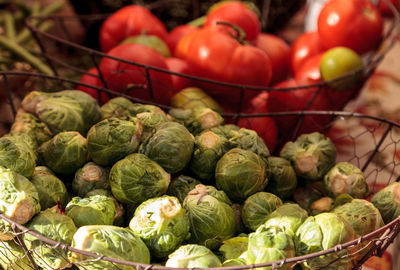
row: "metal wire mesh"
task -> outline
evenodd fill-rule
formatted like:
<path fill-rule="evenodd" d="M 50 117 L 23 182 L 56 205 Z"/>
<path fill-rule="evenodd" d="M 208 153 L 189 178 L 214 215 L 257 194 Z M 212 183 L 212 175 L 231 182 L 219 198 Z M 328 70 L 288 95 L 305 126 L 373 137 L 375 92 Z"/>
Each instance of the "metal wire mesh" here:
<path fill-rule="evenodd" d="M 258 117 L 269 117 L 279 120 L 279 118 L 291 116 L 320 118 L 329 116 L 332 121 L 323 126 L 320 131 L 325 132 L 338 147 L 338 161 L 348 161 L 361 168 L 365 175 L 373 193 L 377 191 L 378 185 L 387 185 L 400 179 L 400 160 L 397 155 L 400 145 L 400 124 L 380 118 L 356 113 L 328 111 L 298 111 L 296 112 L 270 113 Z M 57 269 L 76 267 L 80 269 L 93 269 L 94 265 L 101 263 L 100 267 L 104 267 L 104 262 L 108 262 L 106 269 L 165 269 L 164 266 L 155 264 L 149 265 L 121 260 L 73 248 L 65 243 L 50 239 L 0 214 L 0 220 L 11 227 L 9 238 L 4 238 L 0 245 L 0 264 L 10 269 Z M 292 268 L 304 262 L 323 256 L 329 256 L 333 258 L 333 262 L 340 260 L 352 261 L 353 269 L 357 269 L 371 256 L 380 256 L 387 248 L 398 234 L 400 230 L 400 217 L 390 223 L 373 232 L 347 243 L 322 251 L 304 256 L 289 258 L 284 260 L 245 266 L 238 266 L 224 267 L 224 269 L 231 270 L 264 267 L 271 267 L 276 270 L 283 265 L 288 265 Z M 30 81 L 30 90 L 53 91 L 65 89 L 73 89 L 82 84 L 77 81 L 40 74 L 13 72 L 0 72 L 2 84 L 0 91 L 6 96 L 11 96 L 11 87 L 12 77 L 18 77 Z M 35 238 L 35 243 L 28 248 L 25 243 L 27 233 Z M 71 253 L 79 254 L 81 261 L 71 263 L 68 254 Z M 47 259 L 50 251 L 52 257 L 57 257 L 59 263 L 57 267 Z M 9 101 L 11 110 L 16 111 L 18 106 L 11 97 Z M 107 89 L 94 87 L 97 91 L 113 94 L 119 94 Z M 253 117 L 253 115 L 241 115 L 237 117 Z M 129 96 L 125 96 L 129 99 L 134 100 Z M 165 105 L 163 109 L 169 109 Z"/>

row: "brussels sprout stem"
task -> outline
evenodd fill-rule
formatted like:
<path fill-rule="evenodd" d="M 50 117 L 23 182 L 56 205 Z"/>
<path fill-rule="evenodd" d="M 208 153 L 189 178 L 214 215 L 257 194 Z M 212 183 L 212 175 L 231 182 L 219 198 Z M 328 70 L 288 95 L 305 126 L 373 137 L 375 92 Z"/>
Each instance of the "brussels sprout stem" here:
<path fill-rule="evenodd" d="M 16 33 L 15 30 L 15 22 L 13 17 L 11 13 L 10 12 L 6 12 L 4 15 L 4 19 L 5 27 L 7 38 L 12 39 L 10 40 L 15 40 Z"/>

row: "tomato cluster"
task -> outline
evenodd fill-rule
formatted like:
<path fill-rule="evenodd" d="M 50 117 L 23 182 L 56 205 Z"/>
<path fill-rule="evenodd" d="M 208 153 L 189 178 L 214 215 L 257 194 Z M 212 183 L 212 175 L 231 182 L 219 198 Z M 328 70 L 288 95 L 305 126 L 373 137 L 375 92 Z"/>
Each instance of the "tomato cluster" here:
<path fill-rule="evenodd" d="M 242 1 L 225 1 L 215 4 L 204 17 L 201 25 L 186 24 L 167 31 L 163 23 L 146 8 L 131 4 L 119 10 L 106 19 L 101 28 L 99 37 L 102 51 L 108 55 L 101 60 L 99 67 L 103 81 L 96 76 L 97 70 L 92 69 L 80 80 L 88 85 L 103 86 L 111 90 L 128 94 L 140 101 L 151 101 L 169 106 L 171 97 L 183 89 L 189 87 L 199 87 L 220 104 L 226 112 L 237 112 L 257 114 L 272 112 L 307 110 L 339 110 L 360 89 L 359 85 L 349 85 L 339 90 L 320 84 L 323 79 L 320 72 L 324 53 L 331 48 L 346 47 L 361 56 L 376 49 L 381 42 L 383 29 L 382 17 L 379 9 L 367 0 L 328 0 L 320 12 L 317 31 L 302 33 L 291 45 L 277 35 L 261 32 L 260 22 L 257 13 Z M 290 132 L 299 120 L 292 117 L 284 117 L 276 123 L 269 117 L 248 117 L 238 119 L 238 126 L 255 129 L 266 141 L 275 141 L 279 131 L 282 135 Z M 300 133 L 313 131 L 330 120 L 325 119 L 317 121 L 311 117 L 306 117 L 299 129 Z M 341 75 L 349 71 L 338 65 L 329 65 L 322 70 L 328 70 L 328 74 Z M 157 42 L 138 43 L 131 36 L 144 35 L 158 38 Z M 85 87 L 80 88 L 98 98 L 100 94 Z M 160 42 L 166 43 L 163 49 L 164 54 L 160 55 Z M 101 94 L 102 101 L 106 101 L 108 96 Z M 334 57 L 347 57 L 336 53 Z M 289 87 L 294 90 L 280 90 Z"/>

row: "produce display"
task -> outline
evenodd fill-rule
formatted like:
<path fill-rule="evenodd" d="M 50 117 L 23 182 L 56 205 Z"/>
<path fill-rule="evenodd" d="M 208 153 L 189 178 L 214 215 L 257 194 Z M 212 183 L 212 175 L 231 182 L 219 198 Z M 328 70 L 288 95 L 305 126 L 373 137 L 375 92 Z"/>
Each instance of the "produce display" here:
<path fill-rule="evenodd" d="M 53 247 L 31 233 L 15 234 L 15 228 L 5 220 L 0 219 L 0 266 L 7 270 L 22 263 L 35 264 L 43 269 L 130 269 L 137 265 L 144 266 L 151 265 L 179 268 L 200 268 L 262 264 L 278 261 L 277 269 L 351 269 L 358 259 L 351 254 L 365 254 L 366 241 L 342 249 L 337 247 L 377 230 L 400 216 L 399 187 L 395 182 L 376 193 L 358 163 L 338 161 L 338 154 L 334 141 L 320 129 L 332 120 L 331 116 L 299 115 L 240 117 L 236 120 L 228 114 L 238 111 L 250 114 L 304 110 L 332 110 L 341 108 L 361 87 L 365 73 L 363 57 L 377 49 L 384 36 L 379 13 L 374 14 L 376 29 L 373 46 L 365 48 L 368 38 L 360 35 L 360 43 L 347 45 L 348 38 L 332 44 L 322 41 L 326 26 L 321 15 L 316 33 L 306 33 L 313 43 L 303 45 L 301 38 L 290 44 L 274 35 L 261 33 L 258 12 L 239 0 L 217 3 L 207 12 L 201 25 L 192 26 L 172 37 L 162 22 L 143 6 L 130 5 L 115 12 L 104 21 L 100 30 L 100 46 L 104 54 L 96 69 L 92 67 L 79 81 L 95 87 L 80 86 L 73 89 L 31 91 L 23 100 L 8 134 L 0 137 L 0 213 L 9 219 L 59 243 Z M 332 252 L 306 260 L 285 263 L 288 259 L 334 249 Z M 187 69 L 181 73 L 167 63 L 172 57 L 182 61 Z M 352 0 L 352 5 L 375 11 L 376 7 L 362 0 Z M 341 0 L 330 0 L 321 14 L 326 14 L 340 4 Z M 12 258 L 24 252 L 23 247 L 33 252 L 17 262 Z M 306 57 L 293 51 L 308 45 Z M 365 20 L 371 19 L 358 13 L 351 16 Z M 278 91 L 286 87 L 301 87 L 290 91 Z M 341 61 L 344 51 L 352 56 Z M 271 269 L 271 265 L 259 265 L 263 270 Z M 344 75 L 345 79 L 338 84 L 337 78 Z"/>

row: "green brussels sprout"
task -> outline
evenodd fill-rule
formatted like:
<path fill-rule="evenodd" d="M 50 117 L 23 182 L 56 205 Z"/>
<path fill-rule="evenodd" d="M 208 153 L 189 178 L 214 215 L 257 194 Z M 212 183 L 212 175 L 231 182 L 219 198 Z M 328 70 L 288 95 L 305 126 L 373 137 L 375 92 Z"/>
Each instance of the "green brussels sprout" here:
<path fill-rule="evenodd" d="M 318 132 L 307 134 L 300 135 L 294 142 L 287 142 L 280 151 L 280 156 L 290 161 L 294 168 L 298 177 L 304 178 L 313 181 L 321 180 L 326 173 L 334 166 L 336 158 L 336 149 L 334 144 L 329 138 Z"/>
<path fill-rule="evenodd" d="M 112 193 L 117 200 L 124 203 L 137 205 L 150 198 L 161 196 L 167 191 L 170 180 L 170 174 L 165 171 L 162 167 L 143 154 L 138 153 L 134 153 L 115 163 L 111 169 L 110 174 L 110 184 Z"/>
<path fill-rule="evenodd" d="M 112 225 L 114 221 L 114 218 L 116 211 L 114 202 L 112 198 L 107 196 L 101 195 L 96 195 L 87 198 L 73 197 L 71 201 L 67 205 L 65 209 L 66 213 L 74 222 L 77 227 L 88 225 Z"/>
<path fill-rule="evenodd" d="M 323 183 L 322 181 L 306 181 L 305 186 L 303 186 L 296 188 L 292 195 L 293 201 L 298 204 L 304 209 L 306 209 L 310 214 L 311 212 L 310 207 L 313 202 L 322 198 L 326 196 L 325 193 Z"/>
<path fill-rule="evenodd" d="M 196 107 L 192 109 L 177 109 L 175 108 L 170 110 L 169 113 L 173 120 L 182 124 L 193 134 L 198 134 L 205 130 L 221 125 L 224 121 L 224 118 L 217 112 L 209 108 L 205 107 Z"/>
<path fill-rule="evenodd" d="M 298 204 L 290 203 L 285 203 L 269 214 L 268 218 L 264 224 L 268 227 L 274 226 L 275 227 L 279 227 L 287 234 L 291 237 L 294 237 L 297 230 L 302 223 L 307 219 L 308 215 L 307 211 L 301 208 Z"/>
<path fill-rule="evenodd" d="M 225 191 L 229 198 L 236 201 L 243 201 L 251 195 L 264 190 L 268 183 L 267 170 L 267 164 L 262 157 L 250 151 L 237 148 L 235 148 L 230 150 L 221 157 L 217 163 L 215 173 L 216 187 L 221 190 Z"/>
<path fill-rule="evenodd" d="M 380 212 L 383 219 L 386 224 L 392 221 L 400 216 L 400 182 L 395 182 L 377 192 L 377 193 L 373 195 L 371 201 L 374 205 Z"/>
<path fill-rule="evenodd" d="M 161 197 L 153 198 L 146 201 L 139 205 L 135 212 L 134 216 L 131 220 L 129 224 L 130 229 L 143 240 L 151 252 L 152 256 L 160 258 L 165 257 L 176 249 L 189 235 L 189 229 L 190 225 L 188 216 L 186 210 L 181 205 L 177 198 L 170 196 L 163 196 Z"/>
<path fill-rule="evenodd" d="M 27 141 L 24 137 L 18 136 L 6 135 L 0 138 L 0 166 L 8 168 L 28 178 L 30 178 L 32 175 L 37 162 L 37 155 L 31 145 Z"/>
<path fill-rule="evenodd" d="M 89 191 L 96 189 L 110 189 L 109 176 L 110 169 L 100 166 L 93 162 L 88 162 L 81 168 L 76 171 L 74 178 L 72 182 L 72 190 L 76 195 L 80 197 L 84 197 Z"/>
<path fill-rule="evenodd" d="M 143 113 L 138 113 L 136 116 L 137 118 L 141 123 L 143 127 L 142 140 L 143 141 L 144 141 L 149 137 L 151 136 L 157 126 L 162 123 L 169 122 L 169 120 L 164 112 L 163 113 L 155 112 L 141 112 Z"/>
<path fill-rule="evenodd" d="M 323 197 L 319 199 L 312 202 L 310 206 L 310 209 L 311 215 L 316 215 L 325 212 L 329 212 L 333 209 L 335 201 L 330 197 Z"/>
<path fill-rule="evenodd" d="M 242 214 L 241 216 L 244 224 L 249 231 L 254 231 L 268 219 L 269 214 L 275 210 L 283 204 L 282 200 L 274 194 L 266 192 L 257 192 L 246 199 L 243 205 Z"/>
<path fill-rule="evenodd" d="M 130 120 L 124 120 L 116 118 L 108 118 L 97 123 L 90 128 L 87 135 L 87 145 L 88 151 L 93 161 L 98 164 L 104 166 L 110 166 L 124 157 L 137 151 L 140 143 L 142 132 L 142 123 L 135 118 L 130 118 Z"/>
<path fill-rule="evenodd" d="M 0 268 L 6 270 L 18 269 L 19 270 L 31 270 L 32 268 L 28 258 L 25 253 L 23 249 L 16 239 L 15 240 L 5 241 L 0 241 Z"/>
<path fill-rule="evenodd" d="M 152 112 L 164 115 L 166 115 L 164 111 L 159 107 L 154 105 L 149 104 L 135 103 L 134 103 L 132 109 L 135 115 L 145 112 Z"/>
<path fill-rule="evenodd" d="M 195 188 L 196 185 L 201 184 L 201 182 L 194 178 L 187 176 L 183 175 L 179 175 L 171 180 L 171 183 L 170 183 L 167 191 L 166 194 L 178 198 L 179 202 L 182 203 L 190 191 Z"/>
<path fill-rule="evenodd" d="M 42 121 L 32 114 L 22 111 L 18 111 L 14 122 L 11 127 L 10 132 L 12 134 L 26 134 L 34 140 L 38 146 L 47 141 L 50 140 L 53 135 L 47 125 Z"/>
<path fill-rule="evenodd" d="M 229 142 L 226 138 L 215 133 L 211 131 L 205 131 L 195 137 L 195 142 L 193 154 L 192 158 L 189 164 L 189 168 L 192 173 L 202 180 L 208 181 L 214 178 L 216 165 L 219 159 L 231 148 L 231 144 Z"/>
<path fill-rule="evenodd" d="M 369 194 L 369 187 L 366 181 L 366 179 L 362 171 L 358 168 L 352 164 L 347 162 L 339 162 L 329 170 L 326 174 L 323 179 L 325 190 L 327 194 L 333 197 L 337 196 L 341 194 L 348 194 L 355 198 L 366 198 Z"/>
<path fill-rule="evenodd" d="M 247 265 L 246 259 L 244 258 L 238 258 L 234 259 L 231 259 L 225 260 L 222 264 L 223 267 L 228 266 L 242 266 Z"/>
<path fill-rule="evenodd" d="M 185 245 L 179 247 L 179 248 L 169 255 L 165 265 L 166 267 L 181 268 L 198 268 L 219 267 L 222 265 L 219 259 L 211 250 L 204 246 L 200 245 L 193 244 L 189 244 Z"/>
<path fill-rule="evenodd" d="M 235 136 L 237 136 L 237 134 L 240 129 L 240 127 L 236 125 L 232 124 L 224 124 L 226 125 L 222 125 L 215 127 L 211 128 L 210 130 L 216 134 L 223 137 L 227 138 L 228 140 L 234 137 Z"/>
<path fill-rule="evenodd" d="M 79 132 L 73 131 L 64 131 L 66 132 L 61 132 L 56 135 L 50 140 L 42 144 L 38 149 L 39 156 L 43 163 L 53 171 L 53 172 L 61 174 L 74 174 L 76 170 L 83 166 L 87 161 L 89 156 L 87 146 L 87 140 Z"/>
<path fill-rule="evenodd" d="M 230 131 L 233 136 L 230 138 L 230 142 L 237 148 L 241 148 L 242 149 L 251 151 L 260 156 L 264 158 L 266 158 L 271 155 L 270 154 L 269 150 L 263 140 L 258 134 L 256 131 L 244 128 L 240 128 L 239 130 L 235 131 L 232 130 Z"/>
<path fill-rule="evenodd" d="M 116 97 L 111 99 L 100 107 L 101 111 L 102 119 L 113 118 L 113 117 L 118 118 L 134 117 L 136 116 L 136 112 L 134 109 L 134 103 L 126 98 L 122 97 Z"/>
<path fill-rule="evenodd" d="M 298 229 L 295 238 L 296 255 L 300 256 L 312 253 L 329 249 L 341 244 L 348 242 L 356 238 L 356 234 L 349 223 L 339 215 L 332 213 L 322 213 L 315 216 L 309 216 Z M 345 256 L 356 251 L 349 248 L 336 252 L 310 259 L 303 263 L 303 266 L 307 269 L 348 269 L 349 265 L 351 265 L 352 256 Z"/>
<path fill-rule="evenodd" d="M 85 136 L 91 126 L 101 120 L 101 113 L 100 108 L 96 100 L 89 95 L 79 90 L 65 90 L 63 91 L 49 93 L 34 91 L 27 95 L 22 102 L 22 108 L 28 112 L 33 114 L 45 123 L 54 134 L 64 131 L 77 131 Z"/>
<path fill-rule="evenodd" d="M 249 238 L 246 236 L 238 236 L 223 241 L 222 244 L 219 249 L 219 252 L 221 252 L 223 260 L 225 261 L 227 260 L 236 259 L 240 258 L 242 254 L 248 250 L 248 246 Z"/>
<path fill-rule="evenodd" d="M 201 184 L 195 187 L 186 197 L 183 204 L 189 215 L 191 236 L 189 240 L 190 242 L 203 245 L 211 249 L 216 249 L 223 243 L 221 242 L 234 236 L 236 232 L 236 222 L 234 210 L 232 209 L 230 200 L 223 191 L 218 190 L 212 186 L 205 186 Z"/>
<path fill-rule="evenodd" d="M 67 245 L 71 244 L 73 236 L 77 229 L 72 219 L 64 214 L 58 213 L 52 209 L 48 209 L 43 211 L 34 217 L 27 226 L 31 230 L 33 230 L 42 235 L 56 241 Z M 43 245 L 42 241 L 30 234 L 24 234 L 24 241 L 28 249 L 35 251 L 31 253 L 36 263 L 41 267 L 45 269 L 63 269 L 71 266 L 69 262 L 66 260 L 67 256 L 67 250 Z"/>
<path fill-rule="evenodd" d="M 125 209 L 123 205 L 117 201 L 113 195 L 112 194 L 111 190 L 99 189 L 94 189 L 85 194 L 84 198 L 89 198 L 93 196 L 99 195 L 106 196 L 112 198 L 113 201 L 115 206 L 115 212 L 113 225 L 120 226 L 124 225 L 124 219 Z"/>
<path fill-rule="evenodd" d="M 267 168 L 267 172 L 269 176 L 269 181 L 266 190 L 267 191 L 272 193 L 284 200 L 290 197 L 297 186 L 297 180 L 296 173 L 288 160 L 280 157 L 271 156 L 267 158 L 267 162 L 269 166 Z"/>
<path fill-rule="evenodd" d="M 12 224 L 1 218 L 0 219 L 0 244 L 2 240 L 3 241 L 7 241 L 12 240 L 15 236 L 14 231 L 12 227 Z"/>
<path fill-rule="evenodd" d="M 209 108 L 220 113 L 224 111 L 219 104 L 213 99 L 205 93 L 202 89 L 195 87 L 189 87 L 183 89 L 174 95 L 171 99 L 171 106 L 176 108 L 187 109 L 192 109 L 200 107 L 204 107 Z"/>
<path fill-rule="evenodd" d="M 295 255 L 294 243 L 292 239 L 285 231 L 278 227 L 272 226 L 261 225 L 255 232 L 249 234 L 247 256 L 246 260 L 248 264 L 256 264 L 269 262 L 271 261 L 282 260 L 286 258 L 294 257 Z M 279 269 L 286 270 L 292 269 L 292 264 L 288 263 L 281 266 Z M 264 267 L 258 269 L 272 269 L 272 267 Z"/>
<path fill-rule="evenodd" d="M 184 126 L 176 122 L 165 122 L 158 125 L 153 134 L 144 142 L 139 146 L 139 153 L 144 154 L 160 165 L 169 173 L 175 173 L 181 171 L 187 165 L 191 158 L 194 145 L 194 137 Z"/>
<path fill-rule="evenodd" d="M 109 225 L 89 225 L 80 227 L 73 236 L 72 247 L 81 250 L 106 256 L 110 258 L 117 259 L 139 263 L 150 264 L 150 253 L 148 249 L 141 239 L 133 233 L 130 229 Z M 127 270 L 133 269 L 131 266 L 116 264 L 103 260 L 98 260 L 80 253 L 73 252 L 69 252 L 68 258 L 72 263 L 76 264 L 79 269 L 84 270 L 118 269 Z"/>
<path fill-rule="evenodd" d="M 63 206 L 67 205 L 68 200 L 68 196 L 66 187 L 62 181 L 48 168 L 45 166 L 37 166 L 35 169 L 31 179 L 32 184 L 34 185 L 37 191 L 39 196 L 39 200 L 42 210 L 53 207 L 59 203 Z"/>
<path fill-rule="evenodd" d="M 0 196 L 0 212 L 12 220 L 20 224 L 25 224 L 36 214 L 41 210 L 38 193 L 34 185 L 25 177 L 9 169 L 0 166 L 0 185 L 1 189 Z"/>
<path fill-rule="evenodd" d="M 335 208 L 332 212 L 344 218 L 353 228 L 357 236 L 362 236 L 372 232 L 384 226 L 384 222 L 380 213 L 378 209 L 371 203 L 366 200 L 362 199 L 353 199 L 352 201 L 344 204 Z"/>

